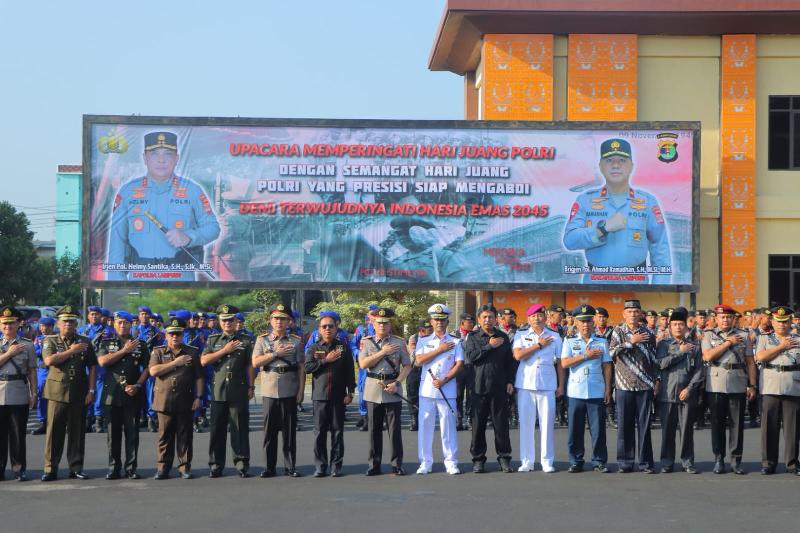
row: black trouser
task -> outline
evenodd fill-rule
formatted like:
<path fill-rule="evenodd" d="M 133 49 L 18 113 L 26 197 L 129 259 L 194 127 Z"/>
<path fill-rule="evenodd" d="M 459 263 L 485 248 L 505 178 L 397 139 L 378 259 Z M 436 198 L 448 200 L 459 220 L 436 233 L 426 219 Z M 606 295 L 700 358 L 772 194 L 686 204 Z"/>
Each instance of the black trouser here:
<path fill-rule="evenodd" d="M 508 396 L 504 391 L 492 394 L 480 394 L 474 393 L 472 397 L 472 436 L 470 448 L 473 462 L 485 463 L 486 459 L 487 444 L 485 435 L 487 420 L 491 417 L 494 430 L 494 443 L 498 459 L 510 459 L 512 451 L 509 434 L 509 419 Z"/>
<path fill-rule="evenodd" d="M 4 472 L 7 461 L 10 457 L 11 468 L 15 473 L 24 472 L 26 468 L 26 445 L 25 440 L 29 409 L 27 404 L 19 405 L 0 405 L 0 475 Z"/>
<path fill-rule="evenodd" d="M 45 436 L 44 473 L 57 472 L 59 463 L 63 452 L 65 436 L 67 439 L 67 457 L 71 471 L 77 472 L 83 469 L 85 441 L 86 407 L 83 403 L 66 403 L 49 399 L 48 404 L 46 438 Z"/>
<path fill-rule="evenodd" d="M 708 392 L 707 397 L 711 415 L 711 431 L 712 451 L 715 457 L 715 461 L 724 461 L 726 454 L 726 446 L 725 441 L 727 422 L 730 417 L 729 445 L 731 461 L 741 461 L 743 444 L 745 393 L 720 393 Z"/>
<path fill-rule="evenodd" d="M 178 457 L 178 470 L 182 472 L 190 471 L 193 454 L 193 411 L 183 411 L 181 412 L 157 412 L 159 431 L 159 436 L 157 442 L 157 470 L 167 472 L 172 468 L 176 450 Z"/>
<path fill-rule="evenodd" d="M 282 449 L 285 469 L 294 470 L 296 462 L 296 441 L 297 407 L 296 397 L 292 396 L 284 398 L 263 398 L 264 419 L 263 423 L 264 433 L 263 445 L 266 459 L 265 466 L 267 471 L 274 472 L 276 467 L 277 459 L 277 442 L 278 433 L 282 433 Z"/>
<path fill-rule="evenodd" d="M 422 372 L 422 367 L 412 366 L 412 369 L 409 373 L 406 379 L 406 393 L 408 400 L 418 409 L 414 409 L 409 405 L 408 407 L 410 416 L 412 420 L 416 420 L 419 406 L 419 390 Z"/>
<path fill-rule="evenodd" d="M 325 471 L 328 466 L 327 435 L 331 434 L 330 466 L 340 468 L 343 462 L 344 446 L 344 441 L 343 437 L 345 406 L 342 400 L 335 401 L 313 400 L 314 431 L 314 459 L 317 470 Z"/>
<path fill-rule="evenodd" d="M 403 446 L 401 434 L 401 416 L 402 406 L 400 402 L 384 403 L 375 403 L 366 401 L 369 421 L 370 446 L 368 464 L 373 468 L 379 468 L 382 462 L 383 442 L 382 430 L 385 418 L 387 424 L 391 448 L 391 465 L 397 468 L 402 467 L 403 457 Z"/>
<path fill-rule="evenodd" d="M 653 390 L 629 391 L 616 388 L 616 403 L 618 428 L 617 439 L 617 460 L 620 468 L 632 469 L 637 456 L 640 468 L 653 467 L 653 455 L 650 430 L 650 419 L 652 411 L 653 395 Z"/>
<path fill-rule="evenodd" d="M 471 418 L 472 408 L 472 401 L 474 381 L 474 369 L 472 365 L 464 365 L 456 376 L 457 390 L 457 422 L 459 425 L 463 424 L 463 419 L 465 415 Z"/>
<path fill-rule="evenodd" d="M 108 425 L 107 432 L 107 440 L 109 452 L 109 470 L 119 473 L 123 465 L 121 460 L 122 438 L 124 431 L 125 443 L 125 460 L 124 467 L 126 472 L 136 472 L 139 442 L 139 430 L 138 425 L 139 421 L 140 407 L 138 403 L 130 406 L 105 406 L 105 417 Z"/>
<path fill-rule="evenodd" d="M 787 469 L 798 469 L 798 444 L 800 424 L 800 397 L 794 396 L 763 395 L 761 435 L 762 447 L 762 466 L 774 469 L 778 462 L 780 429 L 782 423 L 784 435 L 784 461 Z"/>
<path fill-rule="evenodd" d="M 224 469 L 226 457 L 228 428 L 230 424 L 230 439 L 233 452 L 233 462 L 235 466 L 241 463 L 241 468 L 248 468 L 250 460 L 249 425 L 249 406 L 247 400 L 240 402 L 232 402 L 212 401 L 210 407 L 209 467 Z"/>
<path fill-rule="evenodd" d="M 675 441 L 678 428 L 681 435 L 680 458 L 683 467 L 694 466 L 694 422 L 696 415 L 696 396 L 691 393 L 686 402 L 657 402 L 662 426 L 662 437 L 660 458 L 662 467 L 672 467 L 675 461 L 676 451 Z"/>

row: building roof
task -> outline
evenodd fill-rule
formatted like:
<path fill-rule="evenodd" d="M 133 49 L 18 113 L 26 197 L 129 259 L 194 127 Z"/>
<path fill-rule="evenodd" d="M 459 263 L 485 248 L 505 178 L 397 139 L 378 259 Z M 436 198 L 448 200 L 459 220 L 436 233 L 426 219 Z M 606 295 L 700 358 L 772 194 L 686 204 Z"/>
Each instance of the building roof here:
<path fill-rule="evenodd" d="M 476 68 L 480 57 L 480 45 L 485 34 L 567 34 L 571 33 L 689 35 L 755 34 L 800 34 L 800 2 L 796 0 L 673 0 L 666 2 L 645 0 L 446 0 L 444 11 L 438 27 L 429 59 L 429 68 L 463 74 Z"/>

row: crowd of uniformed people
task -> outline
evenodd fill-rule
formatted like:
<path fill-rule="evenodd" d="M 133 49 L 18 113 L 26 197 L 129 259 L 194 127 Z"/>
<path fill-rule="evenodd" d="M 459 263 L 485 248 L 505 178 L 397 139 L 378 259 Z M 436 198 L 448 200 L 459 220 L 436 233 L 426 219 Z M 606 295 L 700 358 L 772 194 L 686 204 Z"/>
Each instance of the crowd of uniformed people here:
<path fill-rule="evenodd" d="M 609 472 L 606 427 L 616 427 L 616 470 L 621 473 L 657 471 L 650 433 L 656 419 L 662 432 L 659 471 L 696 473 L 694 429 L 709 425 L 715 472 L 743 474 L 743 434 L 747 412 L 751 426 L 761 426 L 761 474 L 772 475 L 782 461 L 787 472 L 798 474 L 800 426 L 800 314 L 785 306 L 738 312 L 724 303 L 708 310 L 669 309 L 645 312 L 637 300 L 626 300 L 621 321 L 614 327 L 606 309 L 585 304 L 571 310 L 534 304 L 526 310 L 526 321 L 518 327 L 514 310 L 482 305 L 476 315 L 462 312 L 456 324 L 446 304 L 433 304 L 412 337 L 404 339 L 393 332 L 394 310 L 372 305 L 352 335 L 343 329 L 336 311 L 321 311 L 314 330 L 305 336 L 298 326 L 298 313 L 279 303 L 271 311 L 268 331 L 257 336 L 243 328 L 244 317 L 234 305 L 222 304 L 213 312 L 170 311 L 166 320 L 143 305 L 136 314 L 89 306 L 86 324 L 78 329 L 79 310 L 70 304 L 59 309 L 56 319 L 42 317 L 35 332 L 27 328 L 21 312 L 10 305 L 0 310 L 0 479 L 4 479 L 8 460 L 15 480 L 26 481 L 26 427 L 32 410 L 40 423 L 31 433 L 45 435 L 43 481 L 57 480 L 65 442 L 69 478 L 88 479 L 83 467 L 86 432 L 108 433 L 108 479 L 138 479 L 139 431 L 157 431 L 156 479 L 166 479 L 175 465 L 181 478 L 192 478 L 193 432 L 209 431 L 208 476 L 223 476 L 229 440 L 234 465 L 241 478 L 250 476 L 249 406 L 258 385 L 263 407 L 263 479 L 277 475 L 279 434 L 284 476 L 298 477 L 296 449 L 297 424 L 310 374 L 314 443 L 314 477 L 343 475 L 345 410 L 357 395 L 360 430 L 369 434 L 366 476 L 382 474 L 384 429 L 388 435 L 388 459 L 393 475 L 405 475 L 401 419 L 404 404 L 418 438 L 418 475 L 430 474 L 434 466 L 433 443 L 438 419 L 445 472 L 460 475 L 457 431 L 471 430 L 469 454 L 475 474 L 487 471 L 487 426 L 493 427 L 494 449 L 500 471 L 512 473 L 510 427 L 519 427 L 519 471 L 555 472 L 554 427 L 567 426 L 569 473 L 582 473 L 587 462 L 596 472 Z M 585 451 L 584 432 L 588 426 L 592 450 Z M 778 457 L 782 430 L 784 461 Z"/>

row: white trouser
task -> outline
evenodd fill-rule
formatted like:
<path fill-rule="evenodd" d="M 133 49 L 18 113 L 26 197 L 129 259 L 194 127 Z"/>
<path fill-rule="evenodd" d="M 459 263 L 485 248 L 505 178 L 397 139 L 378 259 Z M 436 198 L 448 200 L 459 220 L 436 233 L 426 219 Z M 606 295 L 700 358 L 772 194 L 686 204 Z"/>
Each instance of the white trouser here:
<path fill-rule="evenodd" d="M 522 389 L 517 389 L 520 444 L 520 457 L 523 467 L 534 468 L 536 450 L 535 439 L 535 428 L 538 416 L 539 420 L 541 455 L 541 463 L 543 467 L 552 467 L 554 462 L 554 435 L 553 428 L 555 417 L 555 391 L 537 391 Z"/>
<path fill-rule="evenodd" d="M 438 411 L 445 468 L 457 467 L 458 443 L 456 425 L 456 417 L 449 409 L 444 399 L 435 399 L 419 396 L 418 442 L 418 452 L 421 465 L 429 469 L 433 463 L 433 455 L 432 451 L 435 428 L 435 417 Z M 450 398 L 450 404 L 455 406 L 455 400 Z"/>

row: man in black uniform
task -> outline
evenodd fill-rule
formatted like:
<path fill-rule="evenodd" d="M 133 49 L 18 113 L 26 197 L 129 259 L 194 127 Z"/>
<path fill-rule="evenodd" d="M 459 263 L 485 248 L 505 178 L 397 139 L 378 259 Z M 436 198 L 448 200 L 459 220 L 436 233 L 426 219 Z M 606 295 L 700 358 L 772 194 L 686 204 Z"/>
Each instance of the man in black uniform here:
<path fill-rule="evenodd" d="M 511 445 L 509 435 L 509 419 L 508 398 L 514 391 L 513 383 L 516 373 L 516 363 L 513 358 L 510 340 L 507 335 L 496 327 L 497 310 L 492 305 L 482 305 L 478 315 L 480 329 L 467 337 L 465 349 L 465 358 L 475 369 L 474 391 L 472 404 L 473 416 L 471 450 L 474 473 L 485 473 L 486 452 L 487 446 L 485 435 L 487 419 L 491 416 L 495 437 L 495 448 L 501 470 L 506 473 L 511 473 Z"/>
<path fill-rule="evenodd" d="M 120 478 L 123 465 L 121 458 L 122 436 L 124 431 L 126 456 L 124 465 L 126 477 L 130 479 L 141 479 L 137 471 L 137 462 L 139 442 L 139 416 L 144 403 L 143 387 L 150 374 L 147 369 L 150 354 L 145 342 L 131 336 L 131 327 L 134 317 L 125 311 L 117 311 L 114 316 L 116 337 L 101 341 L 98 353 L 98 364 L 106 370 L 106 377 L 102 391 L 102 403 L 105 407 L 105 419 L 108 425 L 109 471 L 105 478 L 111 480 Z"/>
<path fill-rule="evenodd" d="M 417 343 L 420 338 L 428 336 L 433 333 L 433 328 L 429 319 L 424 319 L 419 321 L 418 332 L 409 337 L 407 348 L 411 358 L 412 368 L 406 379 L 406 396 L 413 406 L 408 406 L 410 418 L 410 431 L 417 431 L 418 427 L 417 416 L 419 405 L 419 389 L 422 371 L 421 366 L 414 365 L 414 356 Z"/>
<path fill-rule="evenodd" d="M 474 369 L 465 362 L 456 378 L 457 388 L 457 431 L 462 431 L 471 428 L 471 412 L 472 394 L 474 382 Z M 475 326 L 475 319 L 472 314 L 465 312 L 460 315 L 460 322 L 459 329 L 452 336 L 462 339 L 463 343 L 474 330 Z M 463 422 L 466 414 L 466 424 Z"/>
<path fill-rule="evenodd" d="M 305 372 L 312 375 L 312 394 L 315 442 L 314 447 L 315 472 L 314 477 L 326 477 L 329 463 L 332 477 L 340 477 L 344 451 L 344 427 L 345 407 L 351 403 L 356 389 L 354 362 L 348 343 L 337 337 L 337 323 L 334 311 L 321 311 L 319 321 L 319 340 L 308 347 L 305 357 Z M 327 437 L 331 432 L 331 444 L 330 463 L 328 460 Z"/>
<path fill-rule="evenodd" d="M 248 477 L 250 456 L 249 437 L 249 400 L 253 398 L 254 390 L 255 370 L 252 365 L 253 342 L 249 335 L 236 331 L 237 323 L 234 316 L 240 311 L 233 305 L 223 304 L 216 309 L 223 333 L 213 334 L 208 338 L 201 359 L 202 366 L 212 366 L 212 395 L 210 408 L 209 477 L 216 478 L 221 477 L 225 465 L 226 453 L 226 443 L 229 423 L 231 445 L 240 477 L 244 478 Z"/>

